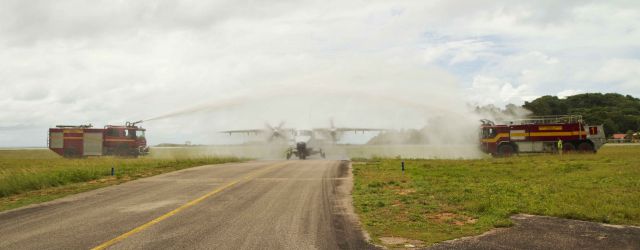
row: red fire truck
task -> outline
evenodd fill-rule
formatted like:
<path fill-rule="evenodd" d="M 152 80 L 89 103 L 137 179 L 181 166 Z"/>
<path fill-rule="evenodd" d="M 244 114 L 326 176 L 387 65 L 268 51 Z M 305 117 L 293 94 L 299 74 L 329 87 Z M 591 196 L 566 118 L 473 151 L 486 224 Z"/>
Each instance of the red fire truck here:
<path fill-rule="evenodd" d="M 135 157 L 146 154 L 150 151 L 146 144 L 145 133 L 145 129 L 137 125 L 141 121 L 132 123 L 128 122 L 123 126 L 108 125 L 103 128 L 95 128 L 91 125 L 59 125 L 54 128 L 49 129 L 48 147 L 53 151 L 58 154 L 65 157 L 79 157 L 108 155 L 129 156 Z"/>
<path fill-rule="evenodd" d="M 563 152 L 588 152 L 595 153 L 605 142 L 605 135 L 602 125 L 585 125 L 581 116 L 573 115 L 568 115 L 564 116 L 541 116 L 509 122 L 506 124 L 497 125 L 493 122 L 489 120 L 482 120 L 480 136 L 481 146 L 481 150 L 494 156 L 507 156 L 519 153 L 531 153 L 558 152 L 560 146 Z"/>

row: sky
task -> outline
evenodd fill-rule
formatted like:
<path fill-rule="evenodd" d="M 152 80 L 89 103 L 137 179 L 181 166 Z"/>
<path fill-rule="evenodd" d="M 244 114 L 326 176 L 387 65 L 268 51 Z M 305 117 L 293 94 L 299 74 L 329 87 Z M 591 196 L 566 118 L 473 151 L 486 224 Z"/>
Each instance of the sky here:
<path fill-rule="evenodd" d="M 0 147 L 46 146 L 47 128 L 60 124 L 93 124 L 98 127 L 180 113 L 184 114 L 145 122 L 150 145 L 165 142 L 215 144 L 238 143 L 248 138 L 219 134 L 219 130 L 262 128 L 265 122 L 276 124 L 283 120 L 290 127 L 327 127 L 331 118 L 340 126 L 399 128 L 419 128 L 427 124 L 474 123 L 467 113 L 470 106 L 491 104 L 499 107 L 511 103 L 519 105 L 544 95 L 566 96 L 589 92 L 615 92 L 640 97 L 640 1 L 630 1 L 282 1 L 62 1 L 0 0 Z M 348 136 L 347 141 L 364 142 L 366 137 Z M 452 126 L 457 131 L 469 128 Z"/>

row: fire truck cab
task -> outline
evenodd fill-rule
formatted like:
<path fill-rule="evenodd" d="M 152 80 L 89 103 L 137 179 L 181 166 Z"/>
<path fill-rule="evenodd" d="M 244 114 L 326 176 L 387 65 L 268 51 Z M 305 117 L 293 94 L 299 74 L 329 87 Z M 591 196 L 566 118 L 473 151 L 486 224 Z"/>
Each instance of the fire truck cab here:
<path fill-rule="evenodd" d="M 133 123 L 127 122 L 124 126 L 108 125 L 103 128 L 95 128 L 91 125 L 59 125 L 54 128 L 49 128 L 49 137 L 48 144 L 50 149 L 61 156 L 68 157 L 79 157 L 109 155 L 128 156 L 133 156 L 146 155 L 149 151 L 146 142 L 145 133 L 145 129 Z"/>
<path fill-rule="evenodd" d="M 575 115 L 567 115 L 565 116 L 546 116 L 532 117 L 528 119 L 523 119 L 498 125 L 489 120 L 481 120 L 480 138 L 481 150 L 494 156 L 507 156 L 520 153 L 553 153 L 559 151 L 560 144 L 563 152 L 575 152 L 573 151 L 595 153 L 604 144 L 606 139 L 602 125 L 585 125 L 581 116 Z"/>

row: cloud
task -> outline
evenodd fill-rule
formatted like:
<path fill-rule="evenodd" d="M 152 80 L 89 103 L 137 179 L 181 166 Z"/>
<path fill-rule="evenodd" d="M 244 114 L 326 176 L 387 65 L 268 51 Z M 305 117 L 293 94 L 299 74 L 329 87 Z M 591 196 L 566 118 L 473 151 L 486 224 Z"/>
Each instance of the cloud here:
<path fill-rule="evenodd" d="M 467 50 L 473 50 L 473 55 L 486 55 L 462 57 L 477 60 L 472 64 L 456 64 L 449 62 L 452 53 L 445 53 L 444 46 L 426 46 L 426 61 L 432 62 L 436 59 L 446 58 L 444 66 L 459 76 L 463 84 L 471 88 L 478 76 L 502 79 L 514 86 L 528 85 L 527 90 L 521 93 L 522 97 L 511 100 L 497 100 L 495 93 L 486 93 L 484 98 L 503 103 L 509 101 L 517 101 L 548 94 L 554 94 L 567 89 L 584 89 L 593 92 L 621 92 L 627 94 L 640 95 L 640 85 L 636 84 L 631 73 L 619 73 L 621 78 L 610 84 L 606 83 L 612 75 L 607 68 L 616 67 L 633 73 L 633 61 L 638 60 L 638 43 L 640 36 L 638 25 L 640 21 L 640 4 L 633 1 L 598 2 L 594 1 L 540 1 L 516 4 L 511 2 L 495 1 L 478 2 L 462 4 L 459 0 L 444 4 L 434 4 L 432 11 L 435 15 L 429 37 L 435 37 L 442 40 L 441 44 L 472 40 L 476 44 L 487 43 L 491 45 L 482 47 L 468 45 L 462 46 Z M 627 60 L 631 65 L 613 66 L 611 60 Z"/>
<path fill-rule="evenodd" d="M 560 92 L 557 93 L 557 96 L 561 99 L 563 99 L 569 96 L 580 94 L 585 92 L 581 90 L 567 89 L 569 90 L 564 90 Z"/>
<path fill-rule="evenodd" d="M 470 99 L 472 103 L 479 105 L 486 105 L 490 104 L 503 106 L 510 103 L 519 103 L 524 101 L 523 98 L 525 94 L 529 91 L 529 86 L 525 84 L 514 87 L 510 82 L 501 79 L 479 75 L 474 78 L 472 86 L 467 91 L 471 97 Z"/>
<path fill-rule="evenodd" d="M 615 86 L 628 91 L 632 91 L 637 90 L 640 85 L 640 60 L 634 59 L 613 58 L 606 61 L 599 70 L 595 72 L 594 81 Z"/>
<path fill-rule="evenodd" d="M 490 41 L 485 41 L 473 39 L 469 39 L 467 40 L 451 41 L 438 44 L 430 45 L 425 48 L 425 60 L 428 62 L 437 62 L 441 60 L 446 61 L 449 65 L 453 65 L 461 63 L 475 61 L 481 58 L 494 56 L 492 49 L 493 43 Z"/>
<path fill-rule="evenodd" d="M 437 114 L 451 111 L 462 112 L 467 103 L 516 104 L 546 94 L 569 94 L 568 90 L 619 92 L 640 96 L 640 86 L 637 82 L 640 9 L 636 1 L 539 1 L 527 3 L 508 1 L 346 1 L 272 1 L 268 2 L 202 1 L 29 1 L 7 0 L 0 12 L 0 126 L 7 127 L 29 124 L 43 129 L 58 123 L 93 123 L 97 125 L 143 119 L 203 105 L 213 105 L 227 99 L 240 98 L 244 104 L 176 119 L 148 123 L 152 143 L 166 142 L 225 143 L 236 139 L 218 136 L 215 131 L 232 127 L 260 127 L 265 119 L 275 123 L 284 120 L 298 126 L 324 125 L 326 117 L 333 116 L 347 126 L 372 125 L 418 127 Z M 26 145 L 33 142 L 44 142 L 43 133 L 24 133 L 26 144 L 14 139 L 0 139 L 0 145 Z"/>

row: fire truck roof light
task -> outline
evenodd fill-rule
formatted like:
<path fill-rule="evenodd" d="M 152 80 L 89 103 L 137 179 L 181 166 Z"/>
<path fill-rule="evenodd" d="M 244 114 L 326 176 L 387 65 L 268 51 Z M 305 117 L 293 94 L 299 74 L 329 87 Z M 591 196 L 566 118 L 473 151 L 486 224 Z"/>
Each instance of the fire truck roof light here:
<path fill-rule="evenodd" d="M 90 128 L 94 126 L 92 124 L 88 124 L 86 125 L 56 125 L 57 128 Z"/>

